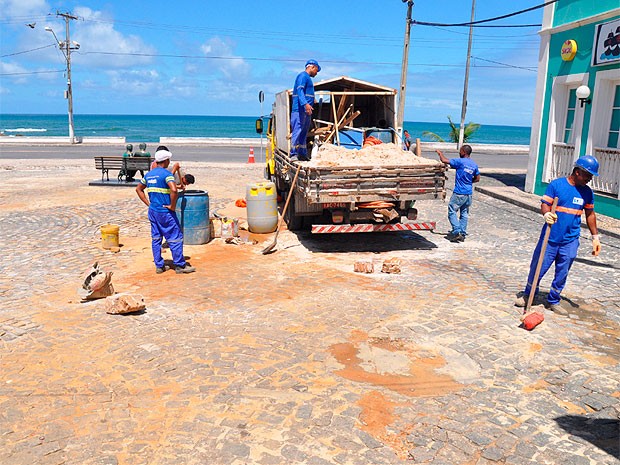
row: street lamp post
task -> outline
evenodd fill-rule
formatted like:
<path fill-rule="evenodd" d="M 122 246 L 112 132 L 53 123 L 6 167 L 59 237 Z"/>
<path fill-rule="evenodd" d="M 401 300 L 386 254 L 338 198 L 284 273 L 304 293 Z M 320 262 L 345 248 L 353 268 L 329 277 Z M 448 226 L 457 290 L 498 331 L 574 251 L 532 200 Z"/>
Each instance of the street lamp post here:
<path fill-rule="evenodd" d="M 405 99 L 407 78 L 407 74 L 409 51 L 410 33 L 412 21 L 412 8 L 414 3 L 413 0 L 402 0 L 404 4 L 407 3 L 407 14 L 405 36 L 404 40 L 402 64 L 401 70 L 399 102 L 397 114 L 397 121 L 398 129 L 401 135 L 404 127 L 404 119 Z"/>
<path fill-rule="evenodd" d="M 475 0 L 472 0 L 471 18 L 469 31 L 468 46 L 466 61 L 466 64 L 462 105 L 460 126 L 458 144 L 457 149 L 460 149 L 464 141 L 464 132 L 467 104 L 467 98 L 469 77 L 469 73 L 471 54 L 473 31 L 473 24 L 475 17 Z"/>
<path fill-rule="evenodd" d="M 51 27 L 47 26 L 46 25 L 45 30 L 52 33 L 56 41 L 66 60 L 67 80 L 67 90 L 64 97 L 68 100 L 69 141 L 72 144 L 76 143 L 73 116 L 73 99 L 72 92 L 71 69 L 71 50 L 76 50 L 80 48 L 80 45 L 76 42 L 71 42 L 70 38 L 69 19 L 77 19 L 77 17 L 67 14 L 58 13 L 59 16 L 63 16 L 65 18 L 66 28 L 66 38 L 64 42 L 60 41 Z"/>

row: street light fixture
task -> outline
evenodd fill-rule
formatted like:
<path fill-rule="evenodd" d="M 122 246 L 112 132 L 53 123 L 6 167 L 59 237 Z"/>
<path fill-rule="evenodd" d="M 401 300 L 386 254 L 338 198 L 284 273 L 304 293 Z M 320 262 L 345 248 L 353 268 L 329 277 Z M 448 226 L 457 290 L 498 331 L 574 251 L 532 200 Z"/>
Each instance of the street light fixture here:
<path fill-rule="evenodd" d="M 71 76 L 71 50 L 77 50 L 80 48 L 80 44 L 74 41 L 70 42 L 69 29 L 69 18 L 65 17 L 66 21 L 66 40 L 61 42 L 56 35 L 52 28 L 48 26 L 44 27 L 45 31 L 52 33 L 60 50 L 61 50 L 66 60 L 67 80 L 67 89 L 65 93 L 65 97 L 68 101 L 69 140 L 72 145 L 76 142 L 75 137 L 73 117 L 73 102 Z"/>

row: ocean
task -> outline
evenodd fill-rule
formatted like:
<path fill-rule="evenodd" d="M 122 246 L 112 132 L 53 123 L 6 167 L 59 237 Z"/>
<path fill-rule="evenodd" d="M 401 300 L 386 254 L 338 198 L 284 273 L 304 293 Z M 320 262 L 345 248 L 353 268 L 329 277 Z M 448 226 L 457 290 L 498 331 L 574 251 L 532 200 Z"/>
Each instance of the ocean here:
<path fill-rule="evenodd" d="M 225 116 L 102 115 L 86 115 L 74 114 L 75 135 L 82 137 L 125 137 L 127 142 L 135 143 L 144 142 L 158 142 L 160 137 L 200 137 L 249 138 L 260 137 L 255 131 L 255 117 Z M 6 136 L 68 136 L 68 115 L 0 114 L 0 132 Z M 482 125 L 470 140 L 471 143 L 529 145 L 531 128 L 527 127 L 488 125 Z M 420 122 L 405 122 L 404 128 L 415 138 L 419 137 L 423 142 L 432 140 L 422 135 L 423 131 L 430 131 L 447 139 L 450 126 L 446 123 Z"/>

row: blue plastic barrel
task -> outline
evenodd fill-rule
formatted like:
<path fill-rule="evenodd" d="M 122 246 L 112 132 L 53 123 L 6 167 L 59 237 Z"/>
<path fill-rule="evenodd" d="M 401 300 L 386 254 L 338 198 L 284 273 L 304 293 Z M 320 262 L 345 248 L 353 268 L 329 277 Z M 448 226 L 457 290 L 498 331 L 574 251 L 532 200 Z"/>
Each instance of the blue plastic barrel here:
<path fill-rule="evenodd" d="M 176 213 L 181 225 L 184 237 L 184 244 L 193 245 L 198 245 L 208 243 L 210 239 L 209 214 L 209 201 L 208 192 L 201 190 L 187 190 L 184 192 L 180 192 L 177 200 L 176 209 Z"/>

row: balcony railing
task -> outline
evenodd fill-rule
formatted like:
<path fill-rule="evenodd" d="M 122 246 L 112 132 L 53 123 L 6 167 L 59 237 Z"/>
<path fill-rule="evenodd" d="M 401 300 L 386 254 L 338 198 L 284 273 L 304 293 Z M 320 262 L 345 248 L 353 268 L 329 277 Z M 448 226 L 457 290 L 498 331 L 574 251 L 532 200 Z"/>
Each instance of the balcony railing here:
<path fill-rule="evenodd" d="M 620 178 L 620 149 L 604 148 L 594 148 L 594 155 L 599 162 L 599 176 L 593 178 L 589 185 L 594 191 L 614 196 L 620 198 L 619 192 Z"/>
<path fill-rule="evenodd" d="M 553 143 L 551 157 L 547 168 L 545 182 L 549 182 L 560 177 L 565 177 L 571 174 L 575 158 L 574 157 L 575 147 L 573 144 L 557 143 Z"/>

